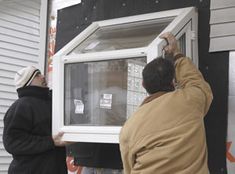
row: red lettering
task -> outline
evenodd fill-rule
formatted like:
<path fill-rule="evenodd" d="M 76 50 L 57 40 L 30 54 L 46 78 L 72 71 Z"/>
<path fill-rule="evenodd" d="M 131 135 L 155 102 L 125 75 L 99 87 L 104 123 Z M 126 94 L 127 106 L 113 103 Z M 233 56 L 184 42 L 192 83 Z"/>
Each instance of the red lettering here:
<path fill-rule="evenodd" d="M 48 56 L 51 57 L 54 55 L 55 51 L 55 44 L 56 43 L 52 42 L 50 44 L 49 42 L 48 52 Z"/>
<path fill-rule="evenodd" d="M 56 32 L 56 28 L 55 27 L 51 27 L 50 26 L 49 31 L 50 36 L 51 34 L 55 34 Z"/>
<path fill-rule="evenodd" d="M 73 157 L 69 157 L 69 155 L 66 159 L 67 167 L 70 172 L 77 172 L 74 174 L 81 174 L 82 168 L 81 166 L 76 166 L 72 163 L 74 163 L 74 158 Z"/>
<path fill-rule="evenodd" d="M 235 162 L 235 156 L 232 155 L 229 151 L 231 147 L 232 143 L 233 142 L 227 142 L 227 146 L 226 150 L 227 152 L 226 153 L 227 159 L 231 162 Z"/>
<path fill-rule="evenodd" d="M 74 159 L 73 157 L 67 157 L 66 161 L 68 170 L 71 172 L 75 172 L 78 168 L 77 166 L 73 165 Z"/>

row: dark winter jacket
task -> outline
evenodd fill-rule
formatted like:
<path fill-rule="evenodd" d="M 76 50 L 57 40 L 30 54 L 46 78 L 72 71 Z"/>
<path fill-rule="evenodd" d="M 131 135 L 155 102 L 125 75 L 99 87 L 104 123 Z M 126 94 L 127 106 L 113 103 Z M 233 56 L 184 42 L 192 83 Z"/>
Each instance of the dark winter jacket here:
<path fill-rule="evenodd" d="M 13 156 L 13 160 L 10 165 L 8 173 L 11 174 L 67 174 L 66 159 L 66 153 L 64 147 L 55 147 L 52 139 L 51 132 L 52 119 L 51 112 L 52 103 L 48 88 L 44 88 L 33 86 L 27 86 L 29 87 L 20 88 L 17 90 L 19 98 L 20 99 L 16 100 L 8 110 L 4 118 L 4 124 L 3 141 L 5 149 Z"/>

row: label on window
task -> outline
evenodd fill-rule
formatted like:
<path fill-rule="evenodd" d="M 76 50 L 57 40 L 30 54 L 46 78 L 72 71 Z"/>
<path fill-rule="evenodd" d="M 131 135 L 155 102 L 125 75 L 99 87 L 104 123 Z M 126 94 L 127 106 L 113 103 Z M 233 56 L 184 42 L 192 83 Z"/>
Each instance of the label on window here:
<path fill-rule="evenodd" d="M 83 100 L 80 100 L 74 99 L 75 110 L 75 114 L 84 114 L 84 105 L 82 101 Z"/>
<path fill-rule="evenodd" d="M 100 104 L 100 108 L 109 109 L 113 108 L 112 107 L 112 94 L 103 94 L 101 95 Z"/>

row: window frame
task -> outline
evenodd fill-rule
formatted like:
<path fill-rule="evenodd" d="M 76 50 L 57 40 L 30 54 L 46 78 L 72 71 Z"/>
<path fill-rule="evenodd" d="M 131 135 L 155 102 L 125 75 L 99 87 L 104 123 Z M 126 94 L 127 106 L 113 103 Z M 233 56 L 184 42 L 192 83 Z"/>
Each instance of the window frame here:
<path fill-rule="evenodd" d="M 166 42 L 157 36 L 148 46 L 144 47 L 118 50 L 95 52 L 76 54 L 78 55 L 68 55 L 75 47 L 81 43 L 93 32 L 100 27 L 105 26 L 145 20 L 157 19 L 161 20 L 164 19 L 174 18 L 173 21 L 160 33 L 168 32 L 172 32 L 178 40 L 185 32 L 186 36 L 186 56 L 191 57 L 196 65 L 198 64 L 197 31 L 197 13 L 196 8 L 192 7 L 164 11 L 146 14 L 133 16 L 94 22 L 76 37 L 65 46 L 54 56 L 53 61 L 53 106 L 52 127 L 53 135 L 61 131 L 64 132 L 63 140 L 67 141 L 80 142 L 112 143 L 119 143 L 119 134 L 122 126 L 64 126 L 64 65 L 68 63 L 82 62 L 86 62 L 104 60 L 122 59 L 142 57 L 147 57 L 147 62 L 148 62 L 161 55 L 161 51 L 165 43 Z"/>

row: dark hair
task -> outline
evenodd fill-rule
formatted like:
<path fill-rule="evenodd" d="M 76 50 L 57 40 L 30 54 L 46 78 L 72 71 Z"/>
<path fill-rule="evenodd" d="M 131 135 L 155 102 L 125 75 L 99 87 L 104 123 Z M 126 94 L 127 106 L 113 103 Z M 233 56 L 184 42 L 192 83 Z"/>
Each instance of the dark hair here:
<path fill-rule="evenodd" d="M 148 63 L 144 68 L 142 73 L 143 79 L 143 83 L 144 87 L 149 94 L 151 94 L 155 93 L 159 91 L 173 91 L 174 89 L 173 82 L 172 84 L 175 74 L 175 70 L 173 62 L 170 60 L 169 60 L 161 57 L 157 58 Z"/>

